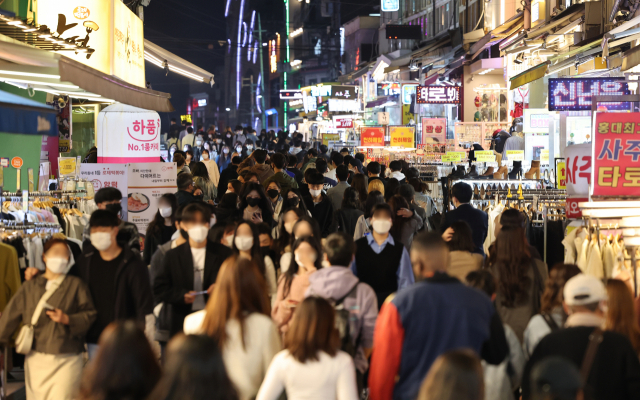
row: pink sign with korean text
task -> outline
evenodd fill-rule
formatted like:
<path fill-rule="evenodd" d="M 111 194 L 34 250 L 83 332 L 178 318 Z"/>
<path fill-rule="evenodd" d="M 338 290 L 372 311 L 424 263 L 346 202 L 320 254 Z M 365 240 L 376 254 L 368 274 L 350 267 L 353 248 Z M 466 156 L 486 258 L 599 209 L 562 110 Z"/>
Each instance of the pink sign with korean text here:
<path fill-rule="evenodd" d="M 160 158 L 160 137 L 161 129 L 160 118 L 157 112 L 121 104 L 114 104 L 104 109 L 98 114 L 97 133 L 98 163 L 129 163 L 158 162 Z"/>

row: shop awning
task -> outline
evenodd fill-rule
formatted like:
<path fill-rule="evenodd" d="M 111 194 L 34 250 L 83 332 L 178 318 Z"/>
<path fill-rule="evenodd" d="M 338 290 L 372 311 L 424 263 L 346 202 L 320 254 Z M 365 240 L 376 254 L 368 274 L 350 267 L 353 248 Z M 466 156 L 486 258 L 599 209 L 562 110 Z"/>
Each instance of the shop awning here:
<path fill-rule="evenodd" d="M 451 43 L 451 37 L 447 34 L 433 39 L 424 46 L 407 55 L 401 57 L 392 61 L 389 66 L 385 68 L 384 72 L 389 73 L 398 69 L 404 69 L 408 68 L 411 61 L 422 57 L 433 51 L 443 48 Z"/>
<path fill-rule="evenodd" d="M 541 78 L 545 76 L 549 62 L 550 61 L 546 61 L 530 69 L 519 74 L 510 79 L 510 90 L 515 89 L 525 84 L 529 83 L 533 81 Z"/>
<path fill-rule="evenodd" d="M 622 63 L 621 70 L 626 71 L 640 64 L 640 46 L 636 46 L 625 52 L 622 59 Z"/>
<path fill-rule="evenodd" d="M 214 82 L 214 74 L 211 73 L 183 59 L 146 39 L 144 41 L 144 59 L 161 68 L 167 68 L 171 71 L 203 83 L 207 83 L 213 86 Z"/>
<path fill-rule="evenodd" d="M 521 30 L 524 25 L 524 12 L 519 12 L 507 21 L 487 34 L 470 48 L 468 53 L 472 55 L 471 59 L 475 58 L 484 50 L 506 39 Z"/>
<path fill-rule="evenodd" d="M 59 54 L 35 48 L 21 43 L 5 36 L 0 35 L 0 81 L 4 82 L 23 88 L 29 88 L 50 93 L 66 95 L 78 98 L 96 101 L 111 102 L 116 101 L 145 109 L 163 112 L 169 112 L 175 110 L 170 102 L 170 94 L 155 91 L 133 85 L 113 76 L 107 75 Z"/>
<path fill-rule="evenodd" d="M 391 95 L 389 96 L 382 96 L 373 101 L 367 102 L 365 108 L 370 108 L 379 107 L 385 105 L 386 103 L 393 102 L 397 102 L 398 100 L 398 95 Z"/>
<path fill-rule="evenodd" d="M 53 107 L 16 95 L 4 91 L 0 91 L 0 132 L 18 134 L 57 136 L 56 113 Z"/>

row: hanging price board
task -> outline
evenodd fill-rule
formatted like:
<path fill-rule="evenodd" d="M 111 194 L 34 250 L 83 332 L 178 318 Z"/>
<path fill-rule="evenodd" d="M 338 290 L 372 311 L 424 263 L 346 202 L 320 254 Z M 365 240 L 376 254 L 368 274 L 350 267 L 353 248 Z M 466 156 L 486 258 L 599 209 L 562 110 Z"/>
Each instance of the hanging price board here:
<path fill-rule="evenodd" d="M 441 157 L 442 162 L 461 162 L 462 158 L 462 156 L 464 152 L 448 152 Z"/>
<path fill-rule="evenodd" d="M 476 162 L 494 162 L 496 161 L 496 157 L 493 151 L 475 151 L 474 154 L 475 154 Z"/>
<path fill-rule="evenodd" d="M 549 150 L 547 149 L 542 149 L 540 153 L 540 163 L 544 165 L 548 165 L 549 163 Z"/>
<path fill-rule="evenodd" d="M 524 161 L 524 150 L 507 150 L 507 159 L 511 161 Z"/>

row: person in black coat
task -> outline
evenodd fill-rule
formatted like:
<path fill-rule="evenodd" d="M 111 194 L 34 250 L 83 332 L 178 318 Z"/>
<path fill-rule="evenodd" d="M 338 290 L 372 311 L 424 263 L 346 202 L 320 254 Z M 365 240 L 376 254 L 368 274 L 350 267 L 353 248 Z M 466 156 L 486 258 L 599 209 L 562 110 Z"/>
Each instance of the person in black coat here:
<path fill-rule="evenodd" d="M 223 195 L 226 193 L 228 184 L 229 181 L 238 179 L 238 167 L 242 160 L 239 156 L 235 156 L 231 161 L 231 164 L 221 172 L 218 185 L 218 200 L 221 200 Z"/>
<path fill-rule="evenodd" d="M 365 213 L 362 210 L 363 206 L 359 199 L 359 195 L 356 189 L 352 187 L 348 187 L 344 192 L 343 198 L 340 209 L 334 211 L 334 225 L 339 232 L 343 232 L 353 238 L 354 235 L 358 219 Z"/>
<path fill-rule="evenodd" d="M 313 218 L 317 221 L 320 227 L 322 238 L 325 238 L 334 231 L 334 209 L 331 199 L 323 192 L 324 180 L 324 176 L 315 169 L 309 168 L 305 173 L 305 178 L 307 182 L 309 190 L 309 195 L 302 195 L 307 208 L 311 213 Z"/>
<path fill-rule="evenodd" d="M 211 295 L 221 264 L 232 254 L 232 250 L 221 244 L 208 241 L 211 213 L 210 209 L 205 203 L 194 203 L 189 205 L 183 210 L 180 228 L 188 234 L 189 238 L 187 242 L 167 252 L 161 270 L 154 280 L 153 291 L 157 300 L 171 305 L 171 316 L 170 337 L 183 331 L 184 318 L 192 312 L 204 309 L 207 299 Z"/>
<path fill-rule="evenodd" d="M 460 220 L 466 221 L 470 226 L 472 230 L 472 235 L 475 248 L 474 252 L 484 256 L 483 244 L 486 238 L 488 230 L 488 215 L 481 210 L 474 208 L 470 203 L 473 193 L 470 185 L 463 182 L 459 182 L 454 185 L 451 190 L 453 204 L 457 209 L 444 213 L 440 227 L 441 234 L 443 233 L 450 227 L 453 222 Z"/>

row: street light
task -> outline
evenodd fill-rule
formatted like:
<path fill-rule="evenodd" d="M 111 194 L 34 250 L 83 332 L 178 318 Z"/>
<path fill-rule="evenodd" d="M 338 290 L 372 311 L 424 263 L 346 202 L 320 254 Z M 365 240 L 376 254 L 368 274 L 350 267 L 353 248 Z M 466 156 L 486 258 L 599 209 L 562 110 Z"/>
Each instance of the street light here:
<path fill-rule="evenodd" d="M 230 108 L 226 108 L 226 111 L 229 112 L 230 110 Z"/>

